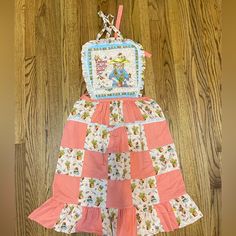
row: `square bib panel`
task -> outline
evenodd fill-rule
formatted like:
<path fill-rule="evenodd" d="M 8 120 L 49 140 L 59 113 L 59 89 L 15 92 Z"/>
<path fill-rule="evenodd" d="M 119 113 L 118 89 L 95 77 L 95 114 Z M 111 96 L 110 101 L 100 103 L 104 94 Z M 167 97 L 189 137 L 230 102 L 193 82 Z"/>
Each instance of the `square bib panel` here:
<path fill-rule="evenodd" d="M 145 56 L 142 45 L 129 39 L 121 39 L 109 38 L 107 39 L 91 40 L 83 45 L 82 48 L 81 55 L 83 74 L 88 92 L 91 98 L 96 99 L 119 97 L 138 97 L 142 96 L 141 90 L 143 89 L 144 82 Z"/>

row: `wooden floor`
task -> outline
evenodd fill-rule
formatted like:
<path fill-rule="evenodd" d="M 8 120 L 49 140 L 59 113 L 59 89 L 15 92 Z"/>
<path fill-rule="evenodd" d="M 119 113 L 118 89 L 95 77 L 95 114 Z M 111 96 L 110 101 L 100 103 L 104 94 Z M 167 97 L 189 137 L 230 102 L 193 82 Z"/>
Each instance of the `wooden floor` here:
<path fill-rule="evenodd" d="M 15 24 L 16 70 L 17 83 L 16 88 L 16 127 L 15 131 L 16 159 L 16 191 L 17 213 L 16 236 L 45 236 L 64 235 L 47 229 L 27 219 L 27 215 L 47 199 L 51 194 L 51 187 L 63 126 L 73 104 L 85 90 L 85 84 L 81 74 L 80 52 L 82 44 L 95 38 L 102 26 L 101 20 L 97 14 L 98 10 L 115 15 L 119 4 L 125 5 L 121 25 L 121 31 L 126 38 L 130 38 L 143 44 L 145 50 L 152 53 L 152 57 L 147 60 L 145 79 L 145 94 L 156 99 L 163 109 L 169 122 L 181 164 L 187 190 L 204 214 L 204 218 L 194 224 L 169 234 L 160 235 L 187 236 L 216 236 L 221 235 L 221 86 L 221 36 L 221 0 L 127 0 L 123 1 L 69 0 L 16 0 Z M 86 234 L 72 234 L 76 235 L 88 235 Z"/>

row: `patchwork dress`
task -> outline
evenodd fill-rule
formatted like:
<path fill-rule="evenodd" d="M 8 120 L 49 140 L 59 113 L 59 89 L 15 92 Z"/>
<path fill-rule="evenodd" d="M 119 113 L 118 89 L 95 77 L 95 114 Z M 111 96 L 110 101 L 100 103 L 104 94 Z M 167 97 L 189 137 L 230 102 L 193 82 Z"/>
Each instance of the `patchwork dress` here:
<path fill-rule="evenodd" d="M 91 40 L 83 45 L 81 55 L 84 77 L 88 93 L 83 95 L 74 104 L 65 124 L 58 154 L 58 159 L 52 186 L 52 196 L 27 217 L 37 222 L 43 226 L 62 233 L 89 232 L 107 236 L 147 236 L 154 235 L 160 232 L 168 232 L 192 224 L 203 216 L 197 205 L 186 191 L 174 142 L 169 129 L 168 123 L 159 104 L 149 96 L 141 96 L 144 83 L 145 55 L 142 45 L 130 39 L 124 39 L 119 31 L 102 12 L 98 12 L 104 21 L 104 28 L 98 35 L 96 40 Z M 111 29 L 116 33 L 118 37 L 110 37 Z M 100 38 L 104 31 L 107 31 L 106 38 Z"/>

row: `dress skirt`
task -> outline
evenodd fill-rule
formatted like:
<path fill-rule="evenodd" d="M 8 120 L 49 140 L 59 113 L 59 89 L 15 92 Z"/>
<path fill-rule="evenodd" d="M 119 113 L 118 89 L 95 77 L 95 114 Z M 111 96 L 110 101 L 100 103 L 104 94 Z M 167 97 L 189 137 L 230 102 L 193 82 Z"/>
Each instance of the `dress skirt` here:
<path fill-rule="evenodd" d="M 134 98 L 125 97 L 118 98 L 92 99 L 84 94 L 74 104 L 65 124 L 58 154 L 58 159 L 52 186 L 52 196 L 27 217 L 46 227 L 62 233 L 89 232 L 109 236 L 147 236 L 154 235 L 160 232 L 168 232 L 192 224 L 203 216 L 197 205 L 186 191 L 184 182 L 175 146 L 170 132 L 168 123 L 161 108 L 155 100 L 146 96 Z"/>

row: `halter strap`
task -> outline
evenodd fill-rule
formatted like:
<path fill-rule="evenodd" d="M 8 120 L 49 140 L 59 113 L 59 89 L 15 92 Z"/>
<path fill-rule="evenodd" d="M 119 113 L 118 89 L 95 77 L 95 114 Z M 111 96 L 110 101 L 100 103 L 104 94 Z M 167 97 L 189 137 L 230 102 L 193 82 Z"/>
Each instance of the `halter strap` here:
<path fill-rule="evenodd" d="M 117 16 L 116 21 L 115 27 L 119 30 L 122 16 L 123 9 L 123 5 L 119 5 Z M 114 37 L 116 38 L 117 37 L 117 33 L 115 33 Z"/>
<path fill-rule="evenodd" d="M 100 39 L 101 37 L 104 33 L 106 30 L 106 38 L 110 37 L 112 33 L 113 30 L 114 32 L 114 36 L 115 38 L 119 38 L 123 39 L 123 37 L 120 31 L 119 30 L 122 16 L 123 10 L 123 5 L 119 5 L 116 21 L 115 27 L 114 24 L 114 16 L 110 14 L 106 15 L 101 11 L 98 12 L 98 14 L 103 20 L 103 28 L 97 35 L 96 40 Z M 152 55 L 152 54 L 146 51 L 144 51 L 146 57 L 150 58 Z M 111 22 L 110 20 L 111 17 Z"/>
<path fill-rule="evenodd" d="M 108 38 L 111 37 L 112 31 L 114 31 L 114 32 L 117 36 L 119 38 L 123 39 L 123 37 L 121 33 L 114 25 L 114 16 L 110 14 L 106 15 L 101 11 L 99 11 L 98 14 L 102 19 L 103 21 L 103 28 L 97 35 L 96 40 L 100 39 L 102 35 L 103 35 L 105 31 L 106 32 L 106 36 L 104 37 Z"/>
<path fill-rule="evenodd" d="M 119 30 L 120 25 L 123 11 L 123 5 L 119 5 L 117 16 L 116 21 L 115 27 Z M 145 56 L 149 58 L 153 55 L 152 54 L 146 51 L 144 51 Z M 116 32 L 114 37 L 118 37 L 117 36 Z"/>

